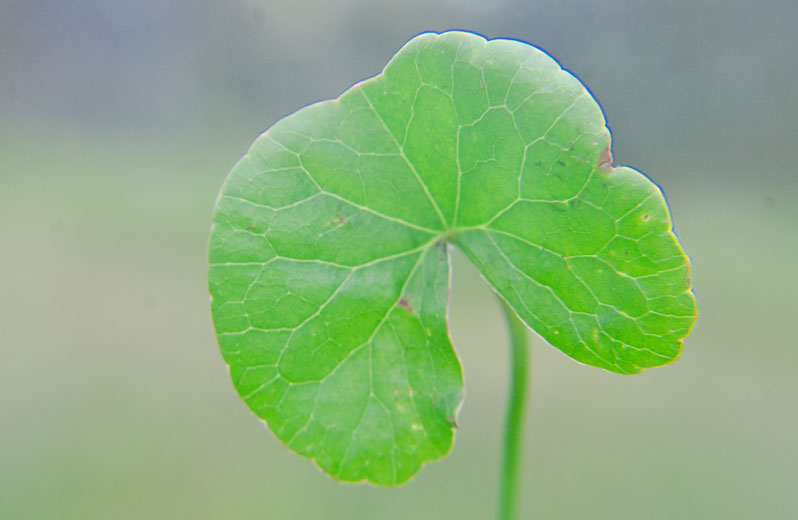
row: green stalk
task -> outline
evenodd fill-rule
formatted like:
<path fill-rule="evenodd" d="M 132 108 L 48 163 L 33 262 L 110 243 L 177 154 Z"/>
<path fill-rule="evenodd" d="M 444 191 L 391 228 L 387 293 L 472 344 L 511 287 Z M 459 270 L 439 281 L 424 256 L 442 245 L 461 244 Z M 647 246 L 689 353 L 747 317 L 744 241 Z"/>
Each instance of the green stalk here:
<path fill-rule="evenodd" d="M 519 495 L 520 473 L 522 466 L 522 451 L 524 418 L 528 373 L 529 351 L 527 340 L 528 328 L 517 316 L 514 310 L 505 302 L 501 299 L 501 304 L 509 328 L 511 347 L 511 372 L 510 387 L 505 422 L 504 447 L 501 476 L 499 503 L 499 520 L 517 520 L 519 513 Z"/>

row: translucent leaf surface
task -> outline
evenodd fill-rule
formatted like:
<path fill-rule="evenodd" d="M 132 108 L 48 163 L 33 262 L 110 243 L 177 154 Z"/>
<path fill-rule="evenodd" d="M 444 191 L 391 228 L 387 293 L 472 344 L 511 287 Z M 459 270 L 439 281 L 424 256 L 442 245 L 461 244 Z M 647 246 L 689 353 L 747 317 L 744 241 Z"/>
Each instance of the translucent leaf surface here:
<path fill-rule="evenodd" d="M 670 216 L 660 189 L 638 171 L 610 165 L 610 137 L 600 107 L 580 82 L 539 49 L 513 40 L 487 40 L 467 32 L 418 35 L 396 54 L 382 74 L 354 86 L 335 100 L 313 104 L 283 119 L 263 134 L 231 172 L 217 201 L 209 252 L 212 312 L 220 346 L 236 389 L 246 403 L 290 449 L 314 460 L 326 472 L 341 480 L 393 485 L 407 481 L 425 462 L 442 457 L 451 449 L 455 419 L 463 396 L 462 370 L 447 333 L 447 304 L 450 273 L 448 243 L 461 248 L 494 288 L 539 335 L 577 361 L 627 375 L 674 360 L 696 318 L 687 259 L 671 230 Z"/>

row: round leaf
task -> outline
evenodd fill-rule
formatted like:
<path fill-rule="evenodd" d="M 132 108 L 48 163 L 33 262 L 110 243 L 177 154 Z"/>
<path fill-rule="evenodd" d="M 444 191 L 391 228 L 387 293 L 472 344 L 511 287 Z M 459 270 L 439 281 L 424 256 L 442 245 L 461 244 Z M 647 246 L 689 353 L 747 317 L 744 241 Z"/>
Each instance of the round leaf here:
<path fill-rule="evenodd" d="M 463 393 L 462 372 L 447 331 L 447 307 L 450 273 L 448 243 L 461 248 L 497 292 L 534 331 L 575 360 L 626 375 L 673 361 L 697 316 L 689 278 L 689 262 L 672 231 L 670 216 L 660 189 L 638 171 L 611 165 L 609 134 L 600 108 L 585 87 L 541 50 L 516 40 L 487 40 L 469 33 L 420 34 L 401 49 L 381 74 L 354 86 L 335 100 L 313 104 L 281 120 L 262 135 L 231 172 L 216 204 L 209 253 L 213 321 L 234 385 L 245 402 L 289 448 L 315 461 L 324 471 L 341 480 L 393 485 L 407 481 L 424 464 L 449 452 Z"/>

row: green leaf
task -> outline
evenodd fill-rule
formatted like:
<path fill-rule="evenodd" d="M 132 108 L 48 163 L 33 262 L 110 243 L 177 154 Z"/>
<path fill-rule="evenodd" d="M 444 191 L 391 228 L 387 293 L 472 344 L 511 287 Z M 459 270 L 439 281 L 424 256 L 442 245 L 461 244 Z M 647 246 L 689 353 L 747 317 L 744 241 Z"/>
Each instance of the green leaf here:
<path fill-rule="evenodd" d="M 514 40 L 487 40 L 470 33 L 421 34 L 401 49 L 381 74 L 354 86 L 335 100 L 313 104 L 281 120 L 261 136 L 230 174 L 216 204 L 209 254 L 213 321 L 234 385 L 245 402 L 289 448 L 309 458 L 336 479 L 394 486 L 407 480 L 424 464 L 449 452 L 463 393 L 461 366 L 449 339 L 446 314 L 450 274 L 448 244 L 459 246 L 528 326 L 575 360 L 626 375 L 674 361 L 697 316 L 689 279 L 689 262 L 674 235 L 669 213 L 660 189 L 638 171 L 610 165 L 610 136 L 600 108 L 582 84 L 539 49 Z"/>

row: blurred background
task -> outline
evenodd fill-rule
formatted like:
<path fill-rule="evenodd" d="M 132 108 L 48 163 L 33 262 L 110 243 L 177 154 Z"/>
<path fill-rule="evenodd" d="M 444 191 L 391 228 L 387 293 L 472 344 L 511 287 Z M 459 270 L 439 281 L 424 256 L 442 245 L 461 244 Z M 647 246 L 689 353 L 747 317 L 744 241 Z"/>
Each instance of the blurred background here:
<path fill-rule="evenodd" d="M 300 106 L 335 96 L 360 79 L 377 74 L 403 43 L 421 31 L 460 28 L 495 37 L 518 38 L 543 48 L 586 83 L 602 105 L 613 133 L 615 162 L 639 168 L 665 189 L 678 233 L 694 262 L 694 283 L 701 315 L 679 362 L 627 378 L 579 365 L 535 337 L 523 485 L 524 519 L 708 519 L 790 518 L 798 514 L 798 344 L 796 337 L 798 233 L 798 37 L 798 3 L 793 1 L 427 0 L 382 3 L 366 0 L 212 1 L 0 0 L 0 519 L 272 518 L 277 519 L 492 519 L 508 366 L 506 336 L 497 305 L 473 267 L 457 255 L 450 320 L 453 338 L 464 365 L 467 393 L 454 450 L 447 459 L 427 466 L 413 481 L 398 490 L 339 484 L 281 446 L 236 396 L 215 343 L 206 288 L 206 245 L 213 202 L 227 172 L 260 132 Z"/>

